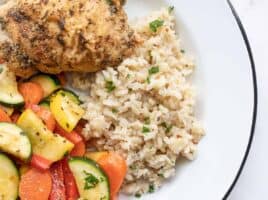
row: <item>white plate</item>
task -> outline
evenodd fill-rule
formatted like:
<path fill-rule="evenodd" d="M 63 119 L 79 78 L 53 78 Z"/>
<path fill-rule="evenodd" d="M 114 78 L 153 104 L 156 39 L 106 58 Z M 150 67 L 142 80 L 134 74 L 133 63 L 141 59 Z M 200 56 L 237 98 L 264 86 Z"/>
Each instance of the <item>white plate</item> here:
<path fill-rule="evenodd" d="M 178 162 L 176 177 L 164 184 L 160 190 L 153 194 L 143 196 L 141 199 L 152 200 L 218 200 L 223 198 L 227 198 L 237 179 L 241 171 L 249 149 L 253 134 L 256 114 L 257 94 L 254 66 L 249 47 L 245 35 L 241 34 L 241 27 L 238 26 L 238 22 L 227 1 L 219 0 L 204 0 L 200 1 L 192 0 L 128 0 L 126 7 L 130 18 L 139 17 L 149 14 L 152 10 L 156 10 L 162 7 L 171 5 L 175 6 L 175 13 L 177 21 L 177 31 L 182 38 L 185 49 L 197 58 L 197 71 L 194 78 L 198 91 L 198 97 L 197 115 L 203 121 L 207 134 L 200 143 L 198 158 L 193 162 Z M 133 199 L 129 197 L 120 196 L 120 200 Z"/>

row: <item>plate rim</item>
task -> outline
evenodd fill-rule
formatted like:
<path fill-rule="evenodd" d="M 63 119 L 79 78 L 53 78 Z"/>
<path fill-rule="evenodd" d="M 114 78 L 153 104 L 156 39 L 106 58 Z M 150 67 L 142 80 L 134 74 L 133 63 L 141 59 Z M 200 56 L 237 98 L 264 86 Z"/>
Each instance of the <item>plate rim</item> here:
<path fill-rule="evenodd" d="M 258 109 L 258 87 L 257 82 L 256 67 L 251 47 L 246 31 L 242 22 L 233 5 L 230 0 L 226 0 L 228 5 L 232 12 L 232 14 L 236 21 L 237 25 L 240 30 L 242 38 L 244 41 L 247 51 L 251 67 L 251 70 L 252 74 L 254 99 L 253 106 L 252 121 L 249 139 L 246 150 L 242 159 L 242 161 L 234 179 L 228 189 L 224 195 L 222 199 L 225 200 L 229 197 L 235 186 L 237 182 L 238 181 L 247 161 L 250 150 L 254 139 L 256 122 Z"/>

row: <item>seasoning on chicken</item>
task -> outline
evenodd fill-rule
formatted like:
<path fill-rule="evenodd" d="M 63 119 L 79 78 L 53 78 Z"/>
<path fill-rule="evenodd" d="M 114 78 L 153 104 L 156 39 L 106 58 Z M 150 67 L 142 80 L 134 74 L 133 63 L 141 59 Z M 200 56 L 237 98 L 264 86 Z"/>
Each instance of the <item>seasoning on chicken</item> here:
<path fill-rule="evenodd" d="M 126 57 L 130 55 L 138 42 L 136 35 L 127 22 L 127 17 L 122 7 L 123 0 L 79 0 L 75 1 L 65 0 L 14 0 L 12 6 L 0 8 L 0 23 L 11 39 L 0 44 L 0 56 L 7 60 L 9 66 L 18 76 L 27 77 L 39 70 L 43 72 L 55 74 L 65 71 L 93 72 L 108 66 L 116 66 Z"/>

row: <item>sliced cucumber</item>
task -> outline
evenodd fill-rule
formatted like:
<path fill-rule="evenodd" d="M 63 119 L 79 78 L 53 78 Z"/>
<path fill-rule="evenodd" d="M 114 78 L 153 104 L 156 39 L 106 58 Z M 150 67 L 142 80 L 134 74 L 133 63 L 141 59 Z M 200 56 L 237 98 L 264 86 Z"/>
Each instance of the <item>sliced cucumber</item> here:
<path fill-rule="evenodd" d="M 50 109 L 59 125 L 68 132 L 71 132 L 75 127 L 84 114 L 84 110 L 68 95 L 65 91 L 61 90 L 60 90 L 51 98 L 50 105 Z"/>
<path fill-rule="evenodd" d="M 44 97 L 47 97 L 55 91 L 59 89 L 61 86 L 59 79 L 54 75 L 39 74 L 34 76 L 29 80 L 32 82 L 38 83 L 43 89 L 44 91 Z"/>
<path fill-rule="evenodd" d="M 91 160 L 86 158 L 78 157 L 74 157 L 69 160 L 69 166 L 75 178 L 76 183 L 79 191 L 80 196 L 82 199 L 93 200 L 108 200 L 110 199 L 110 195 L 109 182 L 107 177 L 103 171 L 98 165 L 98 164 Z"/>
<path fill-rule="evenodd" d="M 8 157 L 1 153 L 0 154 L 0 199 L 3 200 L 16 200 L 18 196 L 19 178 L 19 173 L 15 165 Z"/>
<path fill-rule="evenodd" d="M 17 86 L 16 78 L 14 74 L 11 71 L 7 70 L 6 66 L 4 64 L 0 64 L 0 68 L 1 66 L 3 69 L 2 73 L 0 75 L 0 103 L 10 107 L 15 107 L 20 106 L 24 104 L 24 100 L 22 95 L 19 92 Z"/>
<path fill-rule="evenodd" d="M 71 151 L 74 146 L 73 144 L 64 138 L 58 135 L 54 134 L 49 130 L 47 128 L 43 123 L 41 119 L 31 110 L 27 108 L 21 115 L 17 122 L 17 123 L 27 134 L 32 144 L 33 153 L 34 153 L 43 157 L 53 162 L 60 160 L 66 153 Z"/>
<path fill-rule="evenodd" d="M 0 122 L 0 149 L 5 152 L 10 154 L 24 161 L 25 161 L 29 160 L 32 151 L 31 148 L 31 144 L 29 139 L 22 129 L 17 126 L 17 125 L 10 123 Z"/>
<path fill-rule="evenodd" d="M 5 106 L 0 104 L 0 108 L 4 110 L 6 112 L 8 116 L 11 116 L 13 114 L 14 110 L 14 108 Z"/>

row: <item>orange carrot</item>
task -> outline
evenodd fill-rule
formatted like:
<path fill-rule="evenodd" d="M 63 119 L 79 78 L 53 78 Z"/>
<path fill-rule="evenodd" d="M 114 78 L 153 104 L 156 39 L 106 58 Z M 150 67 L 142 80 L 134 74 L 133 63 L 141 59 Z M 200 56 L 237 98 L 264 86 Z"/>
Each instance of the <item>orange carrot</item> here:
<path fill-rule="evenodd" d="M 0 122 L 11 122 L 11 119 L 10 118 L 4 110 L 0 108 Z"/>
<path fill-rule="evenodd" d="M 19 195 L 21 200 L 47 200 L 50 194 L 51 189 L 52 187 L 52 183 L 51 176 L 49 170 L 47 170 L 43 172 L 39 171 L 33 168 L 31 169 L 21 176 L 21 179 L 19 187 Z"/>
<path fill-rule="evenodd" d="M 44 96 L 44 92 L 42 88 L 39 84 L 30 82 L 25 82 L 27 83 L 23 83 L 19 84 L 19 91 L 22 95 L 25 101 L 25 107 L 28 108 L 32 105 L 37 104 L 39 103 Z"/>
<path fill-rule="evenodd" d="M 110 191 L 111 199 L 114 200 L 115 200 L 122 184 L 127 171 L 127 165 L 125 160 L 119 155 L 115 153 L 111 152 L 107 153 L 109 154 L 105 154 L 97 161 L 98 163 L 108 176 L 110 185 Z"/>
<path fill-rule="evenodd" d="M 66 77 L 64 73 L 61 73 L 57 75 L 57 77 L 59 80 L 62 86 L 65 86 L 67 82 Z"/>
<path fill-rule="evenodd" d="M 40 117 L 47 127 L 47 128 L 53 132 L 56 126 L 56 121 L 53 115 L 50 110 L 37 105 L 31 105 L 31 109 Z"/>
<path fill-rule="evenodd" d="M 82 141 L 76 144 L 75 145 L 71 152 L 70 153 L 71 156 L 83 156 L 85 154 L 86 150 L 86 146 L 84 142 L 85 141 Z"/>

